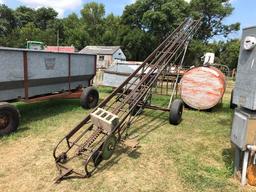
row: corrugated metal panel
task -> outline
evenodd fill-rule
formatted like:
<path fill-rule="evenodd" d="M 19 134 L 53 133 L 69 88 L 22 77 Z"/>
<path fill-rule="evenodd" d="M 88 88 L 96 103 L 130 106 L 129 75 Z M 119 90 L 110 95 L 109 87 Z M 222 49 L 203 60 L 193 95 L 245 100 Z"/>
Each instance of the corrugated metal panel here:
<path fill-rule="evenodd" d="M 41 51 L 33 51 L 21 49 L 0 49 L 0 101 L 15 99 L 19 97 L 24 98 L 26 94 L 24 93 L 25 85 L 25 81 L 28 86 L 28 96 L 30 97 L 61 91 L 69 90 L 69 87 L 73 89 L 79 86 L 86 87 L 95 74 L 95 56 L 93 55 L 63 53 L 53 53 Z M 25 59 L 27 62 L 27 81 L 23 78 L 26 76 L 24 72 L 24 67 Z M 26 58 L 24 55 L 26 52 Z"/>
<path fill-rule="evenodd" d="M 255 49 L 249 50 L 245 50 L 244 47 L 245 38 L 248 36 L 256 36 L 256 27 L 251 27 L 243 30 L 243 36 L 242 34 L 240 53 L 238 64 L 237 74 L 236 78 L 236 82 L 233 95 L 233 103 L 240 106 L 247 108 L 247 109 L 256 110 L 256 56 L 256 47 L 253 48 Z"/>

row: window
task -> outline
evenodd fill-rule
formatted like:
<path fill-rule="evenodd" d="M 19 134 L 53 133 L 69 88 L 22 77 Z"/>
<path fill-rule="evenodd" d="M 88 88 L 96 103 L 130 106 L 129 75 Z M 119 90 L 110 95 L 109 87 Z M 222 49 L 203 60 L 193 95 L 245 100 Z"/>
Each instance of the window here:
<path fill-rule="evenodd" d="M 104 61 L 104 59 L 105 59 L 103 55 L 100 55 L 99 57 L 99 61 Z"/>

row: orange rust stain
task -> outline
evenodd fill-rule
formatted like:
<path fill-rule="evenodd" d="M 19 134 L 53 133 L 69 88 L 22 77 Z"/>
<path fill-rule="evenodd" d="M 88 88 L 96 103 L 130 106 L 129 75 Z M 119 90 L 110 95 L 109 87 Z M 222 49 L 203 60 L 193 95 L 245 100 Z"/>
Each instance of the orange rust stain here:
<path fill-rule="evenodd" d="M 183 77 L 181 81 L 181 96 L 185 103 L 194 108 L 199 109 L 208 109 L 213 107 L 219 103 L 223 96 L 225 91 L 226 82 L 225 81 L 225 76 L 217 69 L 213 67 L 209 67 L 206 71 L 205 67 L 198 67 L 192 69 L 186 73 Z"/>

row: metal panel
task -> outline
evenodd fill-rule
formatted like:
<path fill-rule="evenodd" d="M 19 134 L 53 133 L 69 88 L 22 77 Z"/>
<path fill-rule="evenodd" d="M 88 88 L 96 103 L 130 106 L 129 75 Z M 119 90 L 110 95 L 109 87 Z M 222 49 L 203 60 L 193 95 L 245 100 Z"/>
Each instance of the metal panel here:
<path fill-rule="evenodd" d="M 94 56 L 76 55 L 71 55 L 71 76 L 89 75 L 95 74 L 95 67 L 97 66 L 94 66 L 95 61 L 95 57 Z"/>
<path fill-rule="evenodd" d="M 247 111 L 246 109 L 237 108 L 235 111 L 232 128 L 231 139 L 232 142 L 237 145 L 240 149 L 245 150 L 247 145 L 252 144 L 256 144 L 256 113 L 252 113 L 251 111 Z"/>
<path fill-rule="evenodd" d="M 141 64 L 141 62 L 134 62 L 118 61 L 118 62 L 112 65 L 106 70 L 104 72 L 103 76 L 103 80 L 102 84 L 103 86 L 118 87 L 128 78 L 130 74 L 131 74 L 137 69 L 138 69 Z M 136 78 L 132 78 L 135 79 L 132 81 L 136 80 Z M 134 86 L 130 87 L 133 89 Z M 141 72 L 138 73 L 141 74 Z"/>
<path fill-rule="evenodd" d="M 4 51 L 0 50 L 0 82 L 23 80 L 24 80 L 23 61 L 23 52 L 13 51 Z"/>
<path fill-rule="evenodd" d="M 126 76 L 127 75 L 113 74 L 105 72 L 103 77 L 103 81 L 102 85 L 112 87 L 119 87 L 128 77 L 128 75 Z M 133 78 L 133 80 L 130 81 L 134 81 L 137 79 L 135 78 Z M 135 85 L 137 84 L 135 83 L 136 84 L 131 87 L 133 89 Z"/>
<path fill-rule="evenodd" d="M 61 91 L 65 91 L 76 88 L 80 86 L 85 87 L 89 85 L 89 82 L 95 74 L 95 55 L 61 53 L 57 53 L 19 49 L 0 48 L 0 101 L 3 101 L 15 99 L 19 97 L 28 99 L 30 97 L 38 96 Z"/>
<path fill-rule="evenodd" d="M 245 50 L 244 48 L 244 44 L 246 37 L 251 36 L 252 36 L 256 37 L 256 27 L 250 27 L 252 28 L 247 28 L 243 30 L 243 36 L 242 34 L 240 53 L 238 64 L 237 74 L 235 87 L 233 97 L 233 103 L 251 110 L 256 110 L 256 74 L 256 50 L 255 46 L 252 50 Z"/>

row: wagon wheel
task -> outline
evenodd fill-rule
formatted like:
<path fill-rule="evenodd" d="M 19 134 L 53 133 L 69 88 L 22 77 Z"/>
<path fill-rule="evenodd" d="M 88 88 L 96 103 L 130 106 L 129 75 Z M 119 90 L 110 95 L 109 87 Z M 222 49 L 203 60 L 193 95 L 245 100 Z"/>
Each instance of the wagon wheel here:
<path fill-rule="evenodd" d="M 6 135 L 12 132 L 16 131 L 19 125 L 20 120 L 20 116 L 19 112 L 16 107 L 13 106 L 7 103 L 0 103 L 0 136 Z"/>
<path fill-rule="evenodd" d="M 107 138 L 107 139 L 100 148 L 95 151 L 86 161 L 85 164 L 85 168 L 86 176 L 89 177 L 90 177 L 99 165 L 103 160 L 107 160 L 110 159 L 113 154 L 117 143 L 117 139 L 116 136 L 112 135 Z"/>
<path fill-rule="evenodd" d="M 85 169 L 86 175 L 87 177 L 91 177 L 91 176 L 96 169 L 99 164 L 100 164 L 102 160 L 102 156 L 100 151 L 99 149 L 97 150 L 93 153 L 90 156 L 85 162 Z"/>
<path fill-rule="evenodd" d="M 184 105 L 182 100 L 178 99 L 174 100 L 170 108 L 169 120 L 170 124 L 177 125 L 181 122 L 182 118 L 182 116 Z"/>
<path fill-rule="evenodd" d="M 140 108 L 137 104 L 131 111 L 131 115 L 133 116 L 140 115 L 142 112 L 141 106 Z M 130 106 L 129 108 L 131 108 Z"/>
<path fill-rule="evenodd" d="M 90 109 L 95 108 L 98 104 L 99 98 L 99 94 L 98 90 L 94 87 L 89 87 L 85 89 L 82 94 L 80 98 L 80 102 L 82 107 L 85 109 Z"/>
<path fill-rule="evenodd" d="M 238 106 L 237 105 L 233 103 L 233 94 L 234 90 L 231 91 L 230 104 L 230 109 L 234 109 Z"/>
<path fill-rule="evenodd" d="M 104 143 L 102 147 L 102 157 L 105 161 L 106 160 L 110 159 L 113 154 L 116 147 L 117 141 L 117 140 L 116 136 L 112 135 L 104 142 Z"/>

